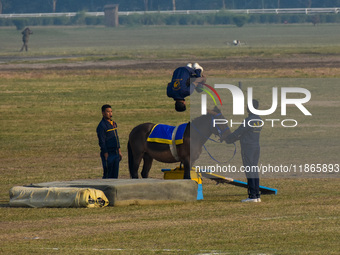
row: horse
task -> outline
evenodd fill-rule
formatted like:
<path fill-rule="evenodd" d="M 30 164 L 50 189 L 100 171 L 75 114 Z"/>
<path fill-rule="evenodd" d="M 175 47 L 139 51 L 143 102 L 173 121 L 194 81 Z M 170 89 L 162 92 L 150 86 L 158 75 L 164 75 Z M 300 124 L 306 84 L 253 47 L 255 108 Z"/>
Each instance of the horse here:
<path fill-rule="evenodd" d="M 221 142 L 226 140 L 226 138 L 231 132 L 227 124 L 219 124 L 213 125 L 214 119 L 225 119 L 218 108 L 216 106 L 213 110 L 209 110 L 206 115 L 200 116 L 189 122 L 185 129 L 182 144 L 176 146 L 178 159 L 175 159 L 171 152 L 169 144 L 165 144 L 147 141 L 148 136 L 155 125 L 154 123 L 143 123 L 133 128 L 129 135 L 128 146 L 128 161 L 130 176 L 132 178 L 138 178 L 138 171 L 142 158 L 143 160 L 143 167 L 141 173 L 142 178 L 148 178 L 149 172 L 151 168 L 153 159 L 165 163 L 173 163 L 180 162 L 184 167 L 184 179 L 190 179 L 190 171 L 193 164 L 199 157 L 202 151 L 202 147 L 212 134 L 214 134 L 218 136 Z"/>

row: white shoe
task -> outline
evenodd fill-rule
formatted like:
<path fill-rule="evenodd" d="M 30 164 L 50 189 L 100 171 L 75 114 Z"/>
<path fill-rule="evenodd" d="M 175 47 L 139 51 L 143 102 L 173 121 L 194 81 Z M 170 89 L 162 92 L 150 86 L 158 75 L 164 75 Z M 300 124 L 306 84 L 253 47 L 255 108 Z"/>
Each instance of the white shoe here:
<path fill-rule="evenodd" d="M 188 62 L 187 67 L 192 68 L 193 68 L 191 63 L 189 63 Z"/>
<path fill-rule="evenodd" d="M 248 198 L 241 201 L 242 202 L 261 202 L 261 199 L 260 198 L 256 198 L 252 199 L 250 198 Z"/>
<path fill-rule="evenodd" d="M 193 68 L 194 69 L 200 69 L 201 71 L 202 73 L 203 71 L 203 67 L 201 67 L 198 63 L 194 63 Z"/>

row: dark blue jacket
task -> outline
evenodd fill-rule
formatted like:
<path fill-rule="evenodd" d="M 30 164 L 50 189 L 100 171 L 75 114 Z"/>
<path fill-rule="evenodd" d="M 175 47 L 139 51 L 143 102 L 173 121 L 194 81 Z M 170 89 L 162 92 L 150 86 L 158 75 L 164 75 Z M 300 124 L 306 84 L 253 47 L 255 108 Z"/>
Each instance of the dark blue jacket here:
<path fill-rule="evenodd" d="M 186 67 L 180 67 L 175 70 L 173 74 L 171 82 L 168 84 L 167 89 L 167 96 L 172 98 L 175 100 L 184 100 L 184 98 L 192 94 L 196 86 L 190 85 L 190 78 L 194 78 L 201 77 L 201 70 L 197 69 L 193 69 L 189 67 L 185 66 Z"/>
<path fill-rule="evenodd" d="M 110 122 L 103 118 L 99 124 L 96 130 L 99 142 L 99 145 L 102 153 L 106 153 L 108 152 L 118 154 L 118 150 L 120 147 L 119 139 L 117 130 L 117 126 L 116 122 L 112 121 L 112 125 Z"/>
<path fill-rule="evenodd" d="M 238 140 L 240 140 L 241 148 L 245 146 L 260 147 L 260 132 L 262 128 L 262 119 L 257 115 L 250 113 L 248 117 L 244 120 L 245 125 L 241 124 L 236 130 L 227 137 L 227 143 L 232 143 Z"/>

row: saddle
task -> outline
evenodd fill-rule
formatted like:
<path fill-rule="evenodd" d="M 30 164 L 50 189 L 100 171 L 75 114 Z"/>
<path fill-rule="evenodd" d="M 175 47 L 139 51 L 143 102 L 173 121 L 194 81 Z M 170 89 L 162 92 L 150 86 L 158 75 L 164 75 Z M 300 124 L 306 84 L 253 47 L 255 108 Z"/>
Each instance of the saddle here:
<path fill-rule="evenodd" d="M 151 132 L 147 139 L 148 142 L 153 142 L 167 144 L 173 144 L 173 139 L 176 145 L 178 145 L 183 143 L 183 139 L 185 128 L 186 130 L 187 123 L 184 123 L 178 126 L 173 126 L 162 124 L 156 124 L 151 131 Z"/>
<path fill-rule="evenodd" d="M 176 145 L 183 144 L 183 140 L 184 132 L 186 128 L 188 123 L 184 123 L 177 126 L 171 126 L 163 124 L 156 124 L 151 131 L 151 132 L 148 138 L 147 137 L 147 142 L 153 142 L 165 144 L 169 144 L 171 153 L 176 160 L 180 160 L 179 159 L 177 154 Z"/>

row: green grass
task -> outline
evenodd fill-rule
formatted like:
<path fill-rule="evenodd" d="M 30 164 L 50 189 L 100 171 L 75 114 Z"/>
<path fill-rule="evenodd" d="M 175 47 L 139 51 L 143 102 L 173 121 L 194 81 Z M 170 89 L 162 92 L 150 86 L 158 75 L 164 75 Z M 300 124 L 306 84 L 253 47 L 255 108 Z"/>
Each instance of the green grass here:
<path fill-rule="evenodd" d="M 231 56 L 282 56 L 300 53 L 311 54 L 339 54 L 340 29 L 337 24 L 323 24 L 315 27 L 309 24 L 287 25 L 276 25 L 247 26 L 240 28 L 232 26 L 163 26 L 107 28 L 103 27 L 69 27 L 61 28 L 31 27 L 34 33 L 30 38 L 28 54 L 18 52 L 21 47 L 21 33 L 13 28 L 0 28 L 1 43 L 0 48 L 0 56 L 21 56 L 25 54 L 29 56 L 40 56 L 55 55 L 67 57 L 104 60 L 113 59 L 152 59 L 167 58 L 177 59 L 185 56 L 203 59 L 211 58 L 213 59 Z M 231 42 L 236 39 L 246 44 L 241 47 L 227 46 L 227 42 Z"/>
<path fill-rule="evenodd" d="M 238 201 L 246 197 L 246 190 L 229 185 L 215 185 L 213 181 L 205 179 L 203 184 L 204 200 L 193 203 L 99 208 L 99 209 L 12 208 L 6 207 L 9 199 L 8 191 L 12 186 L 49 181 L 100 178 L 102 173 L 98 144 L 95 129 L 101 118 L 100 106 L 105 103 L 111 103 L 114 109 L 114 119 L 118 122 L 123 155 L 120 170 L 120 178 L 129 178 L 126 147 L 128 134 L 135 125 L 145 122 L 161 122 L 175 125 L 188 120 L 190 112 L 178 113 L 173 110 L 173 101 L 166 97 L 165 87 L 171 76 L 172 69 L 167 72 L 155 70 L 58 70 L 0 71 L 0 201 L 0 236 L 1 242 L 0 253 L 5 254 L 196 254 L 209 253 L 232 254 L 337 254 L 339 249 L 339 178 L 320 179 L 294 178 L 261 178 L 261 185 L 279 189 L 277 196 L 263 196 L 263 204 L 243 204 Z M 261 36 L 248 27 L 241 28 L 245 32 L 233 27 L 164 27 L 120 28 L 111 30 L 106 28 L 35 28 L 30 42 L 31 50 L 27 53 L 17 53 L 15 49 L 20 48 L 20 37 L 15 29 L 0 29 L 0 58 L 58 56 L 100 60 L 100 54 L 104 61 L 116 55 L 122 58 L 151 58 L 158 59 L 160 55 L 167 59 L 171 52 L 170 34 L 193 32 L 187 39 L 182 38 L 174 50 L 173 58 L 183 62 L 186 56 L 176 55 L 184 49 L 204 47 L 205 59 L 217 58 L 217 52 L 247 56 L 274 56 L 275 47 L 294 53 L 315 52 L 321 54 L 334 51 L 338 55 L 338 33 L 330 33 L 336 26 L 317 26 L 268 26 L 252 27 L 273 41 L 263 40 L 264 47 L 260 50 Z M 275 164 L 338 163 L 340 137 L 337 131 L 339 127 L 339 75 L 322 75 L 322 79 L 296 79 L 296 77 L 315 77 L 315 69 L 304 73 L 294 75 L 292 86 L 305 87 L 311 91 L 312 99 L 306 106 L 312 113 L 313 117 L 304 117 L 297 109 L 289 108 L 289 118 L 297 118 L 302 126 L 292 129 L 265 127 L 262 134 L 261 162 Z M 257 74 L 250 74 L 247 78 L 237 77 L 229 80 L 236 84 L 240 79 L 245 87 L 255 86 L 254 92 L 267 107 L 271 103 L 266 101 L 271 95 L 271 81 L 280 87 L 288 83 L 286 78 L 282 80 L 272 77 L 264 79 Z M 251 44 L 241 48 L 224 48 L 223 40 L 234 39 L 236 35 L 247 37 Z M 162 178 L 161 168 L 174 167 L 178 165 L 154 162 L 150 175 L 154 178 Z M 209 35 L 206 43 L 196 39 L 193 46 L 189 38 L 203 32 Z M 290 40 L 288 35 L 296 35 L 296 41 L 303 45 L 284 44 Z M 241 162 L 239 151 L 231 163 L 239 166 Z M 221 76 L 220 70 L 212 70 L 207 77 Z M 315 33 L 311 33 L 312 29 L 321 30 L 327 40 Z M 154 56 L 148 55 L 157 44 L 160 49 Z M 159 43 L 154 32 L 163 37 L 164 45 Z M 43 32 L 51 44 L 41 41 Z M 92 35 L 89 42 L 83 39 L 88 32 Z M 117 46 L 107 46 L 110 38 Z M 199 50 L 188 54 L 202 56 Z M 287 29 L 287 39 L 281 29 Z M 281 118 L 279 112 L 271 117 Z M 108 31 L 114 32 L 116 36 L 108 35 Z M 13 41 L 18 41 L 18 47 L 14 47 Z M 224 29 L 231 33 L 223 34 Z M 55 40 L 58 34 L 60 42 Z M 72 42 L 79 41 L 78 46 Z"/>
<path fill-rule="evenodd" d="M 238 202 L 247 195 L 244 189 L 223 185 L 215 186 L 212 181 L 204 180 L 204 200 L 198 203 L 94 209 L 45 209 L 1 208 L 2 229 L 6 230 L 2 235 L 5 242 L 1 249 L 6 254 L 34 253 L 47 254 L 58 252 L 65 254 L 91 254 L 102 248 L 101 253 L 136 254 L 189 254 L 215 251 L 236 254 L 262 253 L 277 254 L 333 254 L 338 244 L 334 236 L 339 235 L 337 227 L 339 202 L 338 179 L 262 179 L 262 185 L 278 188 L 279 195 L 263 197 L 264 203 L 257 205 L 244 205 Z M 0 199 L 6 204 L 9 187 L 37 182 L 102 177 L 95 129 L 100 119 L 100 105 L 109 101 L 114 107 L 114 117 L 118 123 L 124 158 L 121 165 L 120 178 L 128 178 L 126 144 L 129 131 L 137 124 L 150 121 L 174 124 L 187 120 L 188 115 L 176 113 L 172 110 L 173 104 L 164 93 L 164 85 L 168 79 L 161 74 L 136 78 L 122 75 L 109 75 L 106 70 L 93 75 L 77 75 L 62 71 L 51 74 L 47 71 L 40 72 L 32 71 L 29 78 L 6 78 L 1 81 L 1 169 L 2 173 Z M 291 131 L 281 128 L 273 130 L 266 128 L 263 133 L 261 162 L 275 164 L 282 163 L 310 163 L 317 162 L 336 163 L 340 139 L 333 127 L 337 122 L 339 110 L 334 111 L 334 119 L 329 118 L 328 112 L 334 107 L 327 104 L 319 108 L 312 105 L 308 108 L 313 114 L 313 118 L 318 120 L 314 126 L 307 130 L 301 128 Z M 337 101 L 338 87 L 328 80 L 329 86 L 318 87 L 316 82 L 309 86 L 315 102 Z M 151 171 L 151 177 L 162 178 L 161 169 L 170 165 L 155 162 Z M 238 154 L 232 162 L 238 166 L 241 162 Z M 329 125 L 324 127 L 319 123 L 328 121 Z"/>

